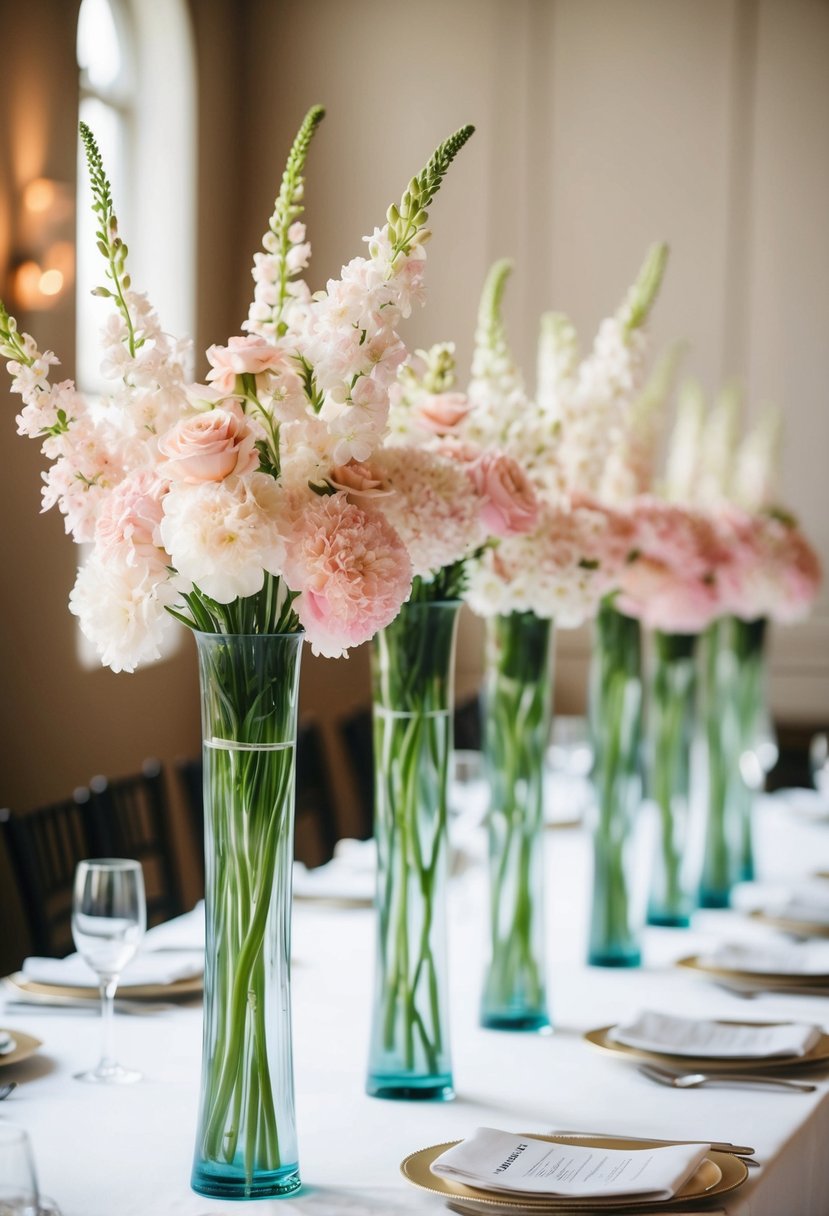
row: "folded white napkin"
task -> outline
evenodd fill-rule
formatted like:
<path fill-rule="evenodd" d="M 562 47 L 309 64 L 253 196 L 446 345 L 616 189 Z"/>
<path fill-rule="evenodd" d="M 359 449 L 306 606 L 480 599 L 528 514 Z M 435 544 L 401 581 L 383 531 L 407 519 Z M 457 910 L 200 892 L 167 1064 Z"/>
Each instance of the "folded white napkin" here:
<path fill-rule="evenodd" d="M 785 807 L 785 809 L 803 817 L 818 820 L 829 819 L 829 799 L 823 791 L 805 788 L 778 789 L 771 796 L 774 802 Z"/>
<path fill-rule="evenodd" d="M 700 956 L 699 961 L 703 966 L 755 974 L 814 977 L 820 975 L 829 975 L 829 943 L 810 942 L 805 944 L 780 947 L 733 943 L 724 943 L 711 952 Z"/>
<path fill-rule="evenodd" d="M 772 1025 L 726 1023 L 713 1020 L 685 1018 L 646 1010 L 627 1023 L 615 1026 L 609 1034 L 613 1040 L 628 1046 L 675 1055 L 724 1059 L 748 1057 L 759 1059 L 805 1055 L 819 1039 L 821 1032 L 817 1026 L 797 1023 L 783 1023 Z"/>
<path fill-rule="evenodd" d="M 205 946 L 205 918 L 204 901 L 202 900 L 189 912 L 147 930 L 141 945 L 142 953 L 162 951 L 203 951 Z"/>
<path fill-rule="evenodd" d="M 373 903 L 376 878 L 376 849 L 374 840 L 361 841 L 344 839 L 337 843 L 332 860 L 324 865 L 310 869 L 300 862 L 295 862 L 293 872 L 293 893 L 296 898 L 301 899 L 367 904 Z"/>
<path fill-rule="evenodd" d="M 706 1144 L 681 1145 L 634 1150 L 587 1147 L 546 1141 L 490 1128 L 478 1128 L 473 1136 L 448 1149 L 431 1164 L 431 1171 L 437 1176 L 490 1190 L 509 1193 L 571 1197 L 635 1196 L 654 1201 L 670 1199 L 700 1165 L 711 1146 Z"/>
<path fill-rule="evenodd" d="M 824 880 L 807 883 L 794 892 L 789 893 L 780 899 L 769 902 L 763 909 L 767 914 L 793 921 L 829 926 L 829 881 Z"/>
<path fill-rule="evenodd" d="M 139 952 L 125 967 L 119 981 L 119 990 L 146 985 L 163 985 L 202 975 L 204 966 L 203 951 L 165 951 L 158 952 Z M 54 986 L 98 988 L 98 976 L 77 953 L 62 959 L 31 957 L 24 961 L 22 971 L 26 980 Z"/>

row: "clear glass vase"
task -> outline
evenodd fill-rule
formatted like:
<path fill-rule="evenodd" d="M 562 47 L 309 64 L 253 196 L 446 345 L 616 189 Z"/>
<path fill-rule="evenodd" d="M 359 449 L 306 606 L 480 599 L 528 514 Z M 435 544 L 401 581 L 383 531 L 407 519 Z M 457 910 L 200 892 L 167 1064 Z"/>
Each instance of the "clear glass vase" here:
<path fill-rule="evenodd" d="M 376 905 L 377 937 L 371 1041 L 366 1088 L 371 1096 L 398 1099 L 446 1100 L 454 1096 L 449 1042 L 446 919 L 446 887 L 448 875 L 448 782 L 451 757 L 455 645 L 459 602 L 406 603 L 395 621 L 377 634 L 372 643 L 373 714 L 375 784 L 375 832 L 378 860 Z"/>
<path fill-rule="evenodd" d="M 729 906 L 732 888 L 737 882 L 753 880 L 755 873 L 752 822 L 754 794 L 762 782 L 747 784 L 746 778 L 759 763 L 757 756 L 758 737 L 766 714 L 765 665 L 764 650 L 767 620 L 763 619 L 748 622 L 732 616 L 720 618 L 706 632 L 702 649 L 704 707 L 703 712 L 706 795 L 706 816 L 703 866 L 699 895 L 700 907 L 721 908 Z"/>
<path fill-rule="evenodd" d="M 634 967 L 641 963 L 641 937 L 645 913 L 646 892 L 640 888 L 638 821 L 642 800 L 641 745 L 642 713 L 641 634 L 639 622 L 620 613 L 607 601 L 601 605 L 597 618 L 590 682 L 589 714 L 594 753 L 593 779 L 595 800 L 593 831 L 593 876 L 588 958 L 590 964 L 612 967 Z"/>
<path fill-rule="evenodd" d="M 543 784 L 545 752 L 549 742 L 553 691 L 553 622 L 526 611 L 488 618 L 484 694 L 484 752 L 490 791 L 489 818 L 490 955 L 483 986 L 480 1024 L 491 1029 L 536 1031 L 550 1026 L 546 989 L 543 883 Z"/>
<path fill-rule="evenodd" d="M 647 708 L 646 792 L 657 811 L 657 843 L 652 870 L 647 920 L 649 924 L 672 927 L 688 927 L 696 901 L 698 875 L 692 871 L 693 853 L 690 847 L 692 776 L 692 757 L 696 726 L 696 635 L 655 632 L 653 636 L 653 668 Z"/>
<path fill-rule="evenodd" d="M 201 1195 L 231 1199 L 250 1199 L 288 1194 L 300 1186 L 295 1122 L 290 993 L 290 946 L 296 721 L 302 635 L 221 635 L 196 633 L 200 668 L 204 772 L 206 949 L 201 1100 L 191 1186 Z"/>

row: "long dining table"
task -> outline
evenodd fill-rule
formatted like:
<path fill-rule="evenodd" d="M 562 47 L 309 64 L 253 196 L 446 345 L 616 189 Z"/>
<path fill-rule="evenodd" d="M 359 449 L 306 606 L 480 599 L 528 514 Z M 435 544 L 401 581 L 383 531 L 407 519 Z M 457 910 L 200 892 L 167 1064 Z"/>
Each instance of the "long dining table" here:
<path fill-rule="evenodd" d="M 741 1188 L 704 1209 L 734 1216 L 828 1216 L 829 1202 L 829 1070 L 797 1072 L 817 1084 L 812 1094 L 714 1087 L 679 1091 L 653 1084 L 628 1060 L 614 1057 L 584 1040 L 585 1031 L 620 1021 L 645 1008 L 686 1015 L 751 1020 L 798 1019 L 829 1026 L 829 997 L 761 994 L 748 1001 L 674 965 L 677 959 L 727 940 L 770 941 L 776 931 L 734 911 L 696 913 L 691 930 L 647 929 L 642 968 L 616 971 L 587 966 L 584 961 L 591 865 L 589 836 L 578 826 L 545 831 L 549 989 L 554 1032 L 546 1035 L 482 1030 L 478 1025 L 479 992 L 486 951 L 487 885 L 481 850 L 449 884 L 451 1034 L 456 1098 L 439 1104 L 370 1099 L 364 1092 L 374 953 L 374 915 L 371 909 L 296 899 L 293 923 L 293 1011 L 295 1072 L 302 1189 L 290 1198 L 258 1201 L 255 1212 L 351 1216 L 443 1211 L 442 1199 L 411 1187 L 399 1173 L 400 1160 L 418 1148 L 464 1138 L 480 1125 L 536 1133 L 554 1130 L 752 1144 L 759 1162 Z M 114 1038 L 119 1060 L 144 1073 L 137 1085 L 104 1087 L 81 1084 L 72 1075 L 97 1057 L 101 1029 L 94 1012 L 6 1006 L 0 1025 L 38 1036 L 43 1048 L 13 1068 L 20 1085 L 0 1107 L 0 1118 L 24 1125 L 32 1140 L 42 1192 L 58 1202 L 63 1216 L 238 1216 L 239 1204 L 200 1197 L 189 1188 L 199 1088 L 202 1006 L 186 1002 L 160 1011 L 117 1015 Z M 765 879 L 794 884 L 810 871 L 829 868 L 829 824 L 799 820 L 780 799 L 763 798 L 756 808 L 758 870 Z"/>

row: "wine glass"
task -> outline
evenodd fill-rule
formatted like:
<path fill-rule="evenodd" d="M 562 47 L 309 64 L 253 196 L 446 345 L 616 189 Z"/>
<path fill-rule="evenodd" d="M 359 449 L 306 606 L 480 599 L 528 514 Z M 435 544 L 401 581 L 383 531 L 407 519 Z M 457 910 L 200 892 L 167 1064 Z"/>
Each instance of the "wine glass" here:
<path fill-rule="evenodd" d="M 72 935 L 79 954 L 98 976 L 101 996 L 103 1035 L 102 1056 L 96 1068 L 76 1074 L 77 1079 L 97 1083 L 128 1083 L 140 1079 L 140 1073 L 124 1068 L 113 1059 L 111 1046 L 114 997 L 121 971 L 136 952 L 146 927 L 146 906 L 142 867 L 138 861 L 119 859 L 98 859 L 79 862 L 75 876 L 72 915 Z"/>
<path fill-rule="evenodd" d="M 60 1216 L 56 1204 L 39 1194 L 31 1145 L 27 1132 L 21 1126 L 0 1123 L 0 1216 Z"/>

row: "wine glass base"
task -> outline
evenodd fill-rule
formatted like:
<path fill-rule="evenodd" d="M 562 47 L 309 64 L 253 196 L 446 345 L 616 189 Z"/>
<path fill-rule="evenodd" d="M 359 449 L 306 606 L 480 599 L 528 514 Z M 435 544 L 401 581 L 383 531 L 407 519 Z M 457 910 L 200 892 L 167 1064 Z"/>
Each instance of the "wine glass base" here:
<path fill-rule="evenodd" d="M 97 1065 L 94 1069 L 74 1074 L 74 1079 L 92 1084 L 129 1084 L 139 1081 L 143 1075 L 138 1071 L 131 1070 L 117 1064 Z"/>

